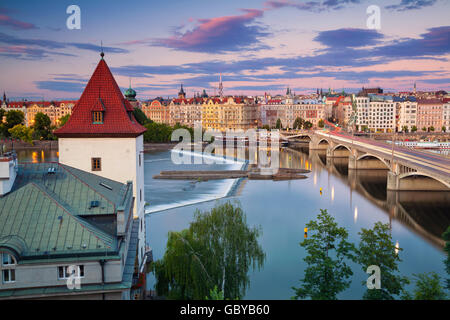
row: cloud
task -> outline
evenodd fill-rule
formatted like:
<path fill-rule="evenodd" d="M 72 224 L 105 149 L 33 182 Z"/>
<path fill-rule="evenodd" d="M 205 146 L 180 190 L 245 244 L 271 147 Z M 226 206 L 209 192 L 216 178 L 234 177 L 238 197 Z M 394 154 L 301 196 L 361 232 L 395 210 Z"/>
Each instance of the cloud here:
<path fill-rule="evenodd" d="M 68 43 L 50 40 L 40 39 L 32 39 L 20 38 L 0 32 L 0 43 L 7 44 L 6 49 L 11 49 L 20 47 L 25 48 L 21 53 L 22 58 L 30 58 L 41 59 L 53 55 L 75 56 L 71 53 L 65 53 L 57 51 L 58 50 L 76 48 L 82 50 L 87 50 L 96 52 L 100 52 L 101 48 L 100 46 L 87 43 L 72 42 Z M 103 50 L 107 53 L 117 54 L 124 53 L 128 53 L 129 51 L 125 49 L 114 47 L 103 47 Z M 3 51 L 5 52 L 18 54 L 21 52 L 15 51 Z M 39 49 L 40 48 L 48 49 L 47 50 Z"/>
<path fill-rule="evenodd" d="M 336 0 L 316 1 L 312 1 L 302 2 L 287 0 L 272 0 L 264 2 L 264 4 L 267 9 L 277 9 L 287 7 L 294 8 L 303 11 L 320 12 L 332 10 L 338 10 L 343 9 L 346 5 L 351 4 L 359 4 L 362 0 Z"/>
<path fill-rule="evenodd" d="M 41 90 L 58 91 L 77 93 L 81 93 L 84 89 L 86 85 L 85 83 L 79 82 L 58 81 L 52 80 L 49 80 L 45 81 L 35 81 L 34 83 L 37 89 Z"/>
<path fill-rule="evenodd" d="M 374 45 L 378 43 L 378 42 L 385 37 L 380 33 L 375 30 L 363 29 L 346 28 L 342 29 L 334 30 L 320 32 L 318 36 L 314 40 L 319 42 L 324 45 L 328 47 L 361 47 L 369 45 Z"/>
<path fill-rule="evenodd" d="M 20 30 L 39 29 L 34 24 L 17 20 L 7 14 L 11 11 L 5 8 L 0 8 L 0 26 L 4 26 L 15 30 Z"/>
<path fill-rule="evenodd" d="M 386 45 L 379 47 L 374 51 L 374 55 L 377 55 L 392 58 L 415 58 L 429 56 L 442 56 L 450 53 L 450 26 L 442 26 L 439 27 L 428 29 L 426 33 L 420 35 L 421 38 L 417 39 L 410 38 L 402 39 Z"/>
<path fill-rule="evenodd" d="M 405 11 L 410 10 L 421 9 L 424 7 L 426 7 L 434 5 L 437 1 L 438 0 L 401 0 L 400 4 L 386 6 L 386 9 L 394 10 L 399 11 Z"/>
<path fill-rule="evenodd" d="M 39 60 L 48 57 L 52 55 L 69 56 L 74 56 L 73 54 L 50 51 L 37 48 L 34 48 L 22 45 L 13 45 L 11 46 L 0 46 L 0 55 L 6 57 L 24 60 Z"/>
<path fill-rule="evenodd" d="M 160 46 L 178 50 L 194 52 L 221 53 L 246 49 L 260 50 L 269 46 L 262 44 L 260 38 L 269 35 L 265 27 L 255 24 L 255 20 L 263 16 L 263 10 L 251 9 L 243 9 L 243 15 L 226 16 L 208 19 L 197 19 L 198 25 L 191 30 L 183 33 L 179 31 L 175 31 L 174 35 L 168 38 L 156 39 L 151 44 L 155 46 Z"/>

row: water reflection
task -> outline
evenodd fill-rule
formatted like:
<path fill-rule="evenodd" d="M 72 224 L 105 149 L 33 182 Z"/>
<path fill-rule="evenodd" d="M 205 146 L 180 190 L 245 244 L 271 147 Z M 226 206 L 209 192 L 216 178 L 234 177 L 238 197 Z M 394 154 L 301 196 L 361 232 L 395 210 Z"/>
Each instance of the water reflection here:
<path fill-rule="evenodd" d="M 390 218 L 390 222 L 393 219 L 397 220 L 434 245 L 442 249 L 444 245 L 441 235 L 450 224 L 450 192 L 387 191 L 387 170 L 348 170 L 348 159 L 344 158 L 326 158 L 326 151 L 310 151 L 306 149 L 289 151 L 297 155 L 297 158 L 306 157 L 315 165 L 319 166 L 336 176 L 350 187 L 351 191 L 355 191 L 363 196 L 384 211 Z M 355 206 L 354 216 L 355 224 L 358 218 L 358 210 Z"/>
<path fill-rule="evenodd" d="M 441 192 L 387 191 L 387 176 L 388 170 L 348 170 L 348 158 L 326 158 L 326 150 L 310 150 L 306 148 L 293 149 L 289 148 L 281 148 L 279 155 L 280 168 L 307 169 L 313 172 L 313 182 L 316 187 L 320 170 L 325 170 L 332 174 L 350 187 L 350 204 L 352 208 L 352 194 L 354 190 L 388 214 L 391 222 L 395 219 L 437 247 L 442 249 L 444 245 L 441 235 L 450 224 L 450 192 Z M 331 190 L 331 202 L 335 201 L 335 186 L 328 186 L 328 190 Z M 358 208 L 354 207 L 354 222 L 358 221 Z M 323 190 L 323 186 L 320 186 L 320 195 L 328 193 Z M 248 160 L 248 148 L 245 152 L 245 156 Z M 237 152 L 232 152 L 235 156 L 239 156 Z M 243 152 L 239 155 L 243 157 Z"/>

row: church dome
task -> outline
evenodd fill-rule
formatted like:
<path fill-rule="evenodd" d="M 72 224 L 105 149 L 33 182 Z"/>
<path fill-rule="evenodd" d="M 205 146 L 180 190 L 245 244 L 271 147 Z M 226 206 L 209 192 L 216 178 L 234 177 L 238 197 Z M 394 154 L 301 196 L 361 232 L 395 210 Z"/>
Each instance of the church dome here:
<path fill-rule="evenodd" d="M 136 96 L 137 95 L 135 89 L 134 91 L 131 87 L 125 91 L 125 96 L 127 99 L 128 100 L 134 100 Z"/>

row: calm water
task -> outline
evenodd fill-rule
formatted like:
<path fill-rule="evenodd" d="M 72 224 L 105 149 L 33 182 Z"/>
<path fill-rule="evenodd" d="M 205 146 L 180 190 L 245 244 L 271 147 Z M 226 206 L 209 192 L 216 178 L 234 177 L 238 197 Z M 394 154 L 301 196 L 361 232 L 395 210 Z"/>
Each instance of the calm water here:
<path fill-rule="evenodd" d="M 242 181 L 237 187 L 234 180 L 201 182 L 153 180 L 152 176 L 163 170 L 204 169 L 208 170 L 233 169 L 240 167 L 242 163 L 227 163 L 210 166 L 206 165 L 173 165 L 170 152 L 158 152 L 145 155 L 145 197 L 149 204 L 148 211 L 153 213 L 147 215 L 147 238 L 156 260 L 164 255 L 168 231 L 179 231 L 189 226 L 195 209 L 208 210 L 218 202 L 229 200 L 240 202 L 246 214 L 249 225 L 261 225 L 263 233 L 259 241 L 266 253 L 264 268 L 250 273 L 251 284 L 245 299 L 289 299 L 293 294 L 292 286 L 297 286 L 305 268 L 303 260 L 306 252 L 298 245 L 303 239 L 303 230 L 307 222 L 315 218 L 321 209 L 328 209 L 340 225 L 347 228 L 350 240 L 356 243 L 360 240 L 358 234 L 361 228 L 370 228 L 377 221 L 391 224 L 393 240 L 402 248 L 400 270 L 403 275 L 410 276 L 414 273 L 434 271 L 446 277 L 443 261 L 445 257 L 440 236 L 450 222 L 450 192 L 439 193 L 407 192 L 386 192 L 386 171 L 348 171 L 346 158 L 327 162 L 324 153 L 289 150 L 284 150 L 280 156 L 280 166 L 291 168 L 306 168 L 311 170 L 307 180 L 281 181 Z M 352 286 L 341 295 L 341 299 L 360 299 L 365 289 L 361 283 L 368 278 L 359 265 L 352 265 L 354 273 Z M 57 161 L 56 151 L 18 151 L 19 158 L 23 161 Z M 149 275 L 148 288 L 152 289 L 154 282 L 153 276 Z"/>

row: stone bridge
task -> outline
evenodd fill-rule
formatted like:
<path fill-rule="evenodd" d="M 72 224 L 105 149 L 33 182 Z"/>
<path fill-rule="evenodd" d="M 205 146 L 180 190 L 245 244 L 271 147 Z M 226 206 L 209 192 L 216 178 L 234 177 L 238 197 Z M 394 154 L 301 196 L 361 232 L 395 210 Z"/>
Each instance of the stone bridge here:
<path fill-rule="evenodd" d="M 296 132 L 282 133 L 281 138 L 285 140 L 309 142 L 309 150 L 326 150 L 326 158 L 348 158 L 348 170 L 389 170 L 388 177 L 387 189 L 394 191 L 450 191 L 450 159 L 437 155 L 426 152 L 395 146 L 393 150 L 391 145 L 378 141 L 348 136 L 337 133 L 328 133 L 317 131 L 307 131 L 303 132 Z"/>

